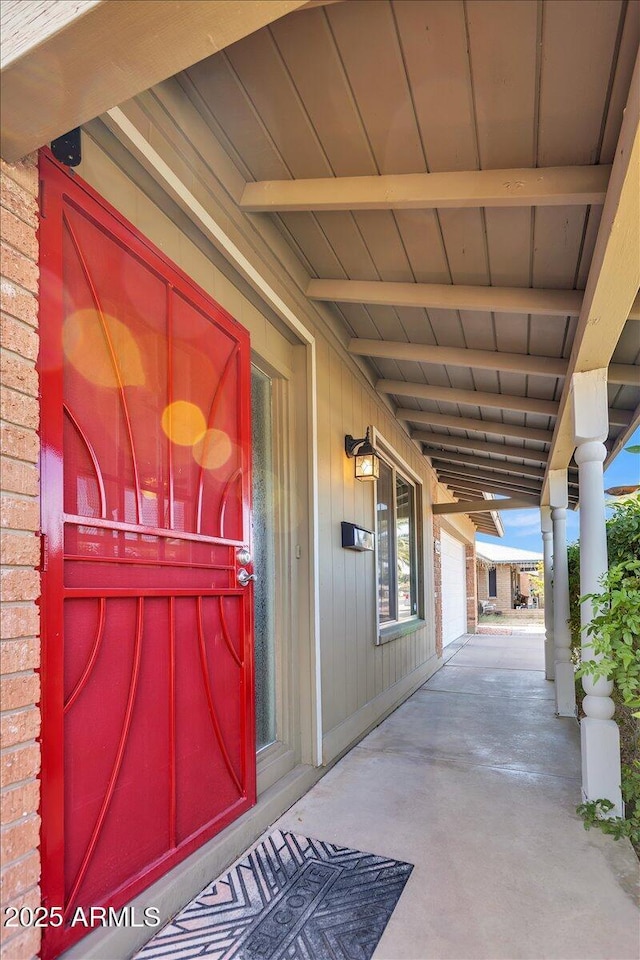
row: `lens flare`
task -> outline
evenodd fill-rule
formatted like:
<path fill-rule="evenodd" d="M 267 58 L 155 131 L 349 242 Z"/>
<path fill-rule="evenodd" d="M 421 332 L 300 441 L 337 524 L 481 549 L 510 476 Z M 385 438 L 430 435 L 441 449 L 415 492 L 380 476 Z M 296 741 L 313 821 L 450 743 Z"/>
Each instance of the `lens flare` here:
<path fill-rule="evenodd" d="M 146 382 L 140 350 L 133 335 L 126 325 L 114 317 L 105 314 L 103 323 L 99 313 L 91 308 L 74 312 L 65 319 L 62 335 L 63 348 L 66 358 L 85 379 L 97 386 L 115 388 L 119 387 L 118 376 L 123 386 L 141 386 Z"/>
<path fill-rule="evenodd" d="M 204 436 L 206 429 L 206 423 L 204 415 L 198 406 L 188 401 L 178 400 L 168 405 L 163 411 L 161 421 L 163 431 L 174 444 L 187 447 L 195 444 Z"/>
<path fill-rule="evenodd" d="M 196 442 L 193 447 L 193 457 L 199 465 L 208 470 L 217 470 L 229 461 L 233 451 L 233 445 L 228 435 L 222 430 L 213 428 L 207 430 Z"/>

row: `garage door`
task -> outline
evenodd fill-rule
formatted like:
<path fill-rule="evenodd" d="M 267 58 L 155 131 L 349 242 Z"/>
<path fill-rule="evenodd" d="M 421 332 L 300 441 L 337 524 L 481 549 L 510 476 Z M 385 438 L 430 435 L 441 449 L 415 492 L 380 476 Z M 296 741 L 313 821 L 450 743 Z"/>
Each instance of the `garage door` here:
<path fill-rule="evenodd" d="M 453 641 L 465 633 L 467 628 L 466 593 L 466 578 L 465 545 L 442 531 L 441 536 L 442 603 L 443 631 L 443 644 L 445 645 Z"/>

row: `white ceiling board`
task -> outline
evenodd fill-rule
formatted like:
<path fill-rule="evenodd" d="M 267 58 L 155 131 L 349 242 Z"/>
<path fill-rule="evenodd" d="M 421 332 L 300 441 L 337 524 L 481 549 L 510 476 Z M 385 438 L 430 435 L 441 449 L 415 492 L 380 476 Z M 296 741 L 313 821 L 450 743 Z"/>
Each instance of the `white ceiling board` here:
<path fill-rule="evenodd" d="M 414 280 L 400 236 L 393 212 L 389 211 L 360 211 L 354 215 L 363 240 L 376 266 L 377 271 L 381 280 L 401 282 Z"/>
<path fill-rule="evenodd" d="M 287 167 L 295 178 L 330 176 L 331 172 L 329 163 L 319 144 L 318 138 L 293 84 L 290 76 L 269 31 L 262 31 L 229 48 L 226 52 L 231 65 L 240 78 L 247 95 L 260 117 L 261 121 Z"/>
<path fill-rule="evenodd" d="M 417 282 L 428 283 L 449 283 L 451 279 L 445 253 L 441 228 L 436 211 L 432 210 L 398 210 L 395 214 L 412 272 Z"/>
<path fill-rule="evenodd" d="M 483 0 L 483 3 L 470 3 L 466 5 L 474 102 L 480 161 L 483 170 L 535 165 L 535 130 L 536 72 L 538 5 L 536 0 L 520 0 L 516 3 L 505 3 L 500 0 Z"/>
<path fill-rule="evenodd" d="M 532 279 L 533 287 L 561 289 L 573 289 L 585 225 L 586 208 L 578 207 L 548 207 L 535 209 L 533 270 Z"/>
<path fill-rule="evenodd" d="M 465 335 L 466 346 L 473 349 L 490 350 L 494 350 L 496 346 L 494 331 L 493 314 L 485 312 L 467 311 L 459 311 Z"/>
<path fill-rule="evenodd" d="M 408 74 L 411 81 L 414 105 L 430 172 L 477 169 L 477 148 L 474 130 L 473 105 L 471 95 L 464 8 L 462 0 L 451 0 L 445 3 L 417 3 L 413 0 L 395 0 L 394 9 Z"/>
<path fill-rule="evenodd" d="M 324 11 L 319 8 L 302 16 L 285 18 L 273 26 L 273 36 L 336 176 L 360 176 L 377 172 L 376 165 L 363 127 Z"/>
<path fill-rule="evenodd" d="M 528 208 L 500 208 L 494 207 L 485 209 L 485 216 L 491 283 L 495 286 L 513 286 L 526 287 L 530 286 L 531 259 L 532 211 Z"/>
<path fill-rule="evenodd" d="M 481 285 L 489 283 L 489 278 L 483 217 L 482 210 L 462 209 L 442 209 L 439 213 L 447 259 L 450 269 L 453 283 L 458 284 Z"/>
<path fill-rule="evenodd" d="M 640 42 L 640 4 L 636 2 L 629 2 L 626 8 L 626 12 L 618 57 L 618 61 L 611 92 L 600 157 L 600 162 L 610 164 L 613 159 L 621 127 L 622 115 L 627 98 L 637 52 Z"/>
<path fill-rule="evenodd" d="M 316 217 L 307 213 L 288 213 L 282 214 L 275 218 L 277 223 L 280 219 L 286 229 L 294 239 L 311 265 L 316 277 L 331 276 L 347 279 L 341 263 L 328 239 L 322 229 Z"/>
<path fill-rule="evenodd" d="M 223 55 L 210 58 L 190 68 L 185 74 L 202 98 L 212 115 L 224 130 L 227 138 L 255 179 L 288 178 L 290 173 L 263 126 L 258 120 L 253 107 L 245 92 L 238 83 L 227 58 Z"/>
<path fill-rule="evenodd" d="M 379 279 L 378 271 L 363 240 L 354 217 L 349 213 L 334 212 L 316 214 L 317 220 L 327 239 L 330 243 L 348 278 L 353 279 L 372 280 Z"/>
<path fill-rule="evenodd" d="M 608 0 L 604 3 L 587 0 L 547 0 L 544 7 L 540 108 L 540 122 L 537 162 L 539 166 L 598 163 L 603 112 L 605 108 L 615 46 L 623 5 L 620 0 Z"/>
<path fill-rule="evenodd" d="M 397 307 L 396 312 L 408 337 L 409 342 L 419 344 L 435 345 L 435 337 L 433 331 L 427 312 L 423 310 L 405 307 Z"/>
<path fill-rule="evenodd" d="M 527 353 L 529 349 L 529 321 L 527 316 L 520 314 L 505 314 L 494 314 L 494 322 L 497 348 L 505 352 L 522 353 Z"/>
<path fill-rule="evenodd" d="M 375 157 L 379 173 L 403 173 L 424 172 L 426 168 L 400 48 L 397 39 L 391 8 L 387 3 L 370 3 L 359 0 L 331 5 L 326 11 L 348 79 L 357 101 L 364 126 Z M 366 43 L 363 43 L 363 21 L 366 22 Z"/>

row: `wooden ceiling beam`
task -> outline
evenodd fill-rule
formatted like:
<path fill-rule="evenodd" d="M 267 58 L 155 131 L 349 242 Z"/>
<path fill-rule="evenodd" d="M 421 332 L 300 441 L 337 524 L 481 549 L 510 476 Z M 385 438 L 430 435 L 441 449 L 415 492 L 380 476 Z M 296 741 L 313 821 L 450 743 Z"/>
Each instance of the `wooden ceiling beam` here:
<path fill-rule="evenodd" d="M 440 503 L 432 505 L 432 511 L 434 515 L 442 515 L 464 513 L 484 513 L 498 511 L 533 508 L 539 508 L 539 500 L 535 498 L 523 497 L 494 500 L 486 500 L 482 499 L 464 502 Z"/>
<path fill-rule="evenodd" d="M 477 489 L 488 492 L 504 492 L 503 488 L 515 489 L 537 493 L 542 489 L 542 480 L 537 481 L 498 474 L 491 475 L 475 470 L 471 467 L 465 469 L 436 460 L 431 460 L 440 480 L 446 483 L 450 480 L 466 489 Z"/>
<path fill-rule="evenodd" d="M 539 467 L 528 467 L 521 463 L 510 463 L 503 460 L 492 460 L 481 456 L 484 453 L 495 453 L 502 457 L 517 457 L 522 460 L 532 460 L 538 463 L 547 463 L 547 454 L 542 450 L 523 450 L 519 447 L 507 447 L 503 445 L 501 450 L 493 449 L 502 446 L 496 442 L 488 445 L 468 446 L 460 445 L 462 449 L 477 450 L 480 456 L 473 457 L 473 463 L 482 461 L 483 465 L 487 466 L 491 464 L 493 468 L 506 469 L 510 472 L 523 474 L 527 473 L 532 477 L 544 477 L 544 470 Z M 440 440 L 433 441 L 433 434 L 427 433 L 412 433 L 412 439 L 422 443 L 424 451 L 429 453 L 430 457 L 438 457 L 442 460 L 450 460 L 462 463 L 471 463 L 469 454 L 461 453 L 455 453 L 451 450 L 439 450 L 435 443 L 440 444 Z M 455 442 L 455 437 L 445 437 L 445 441 L 453 446 L 459 446 Z M 426 441 L 426 437 L 432 438 Z"/>
<path fill-rule="evenodd" d="M 627 385 L 640 386 L 640 366 L 632 364 L 627 364 L 611 363 L 608 368 L 607 378 L 609 383 L 620 385 Z"/>
<path fill-rule="evenodd" d="M 534 314 L 540 316 L 577 316 L 580 311 L 583 293 L 577 290 L 537 289 L 522 287 L 496 287 L 441 284 L 325 279 L 310 279 L 306 293 L 311 300 L 372 304 L 409 307 L 492 312 L 497 313 Z"/>
<path fill-rule="evenodd" d="M 433 449 L 440 446 L 455 447 L 464 450 L 476 451 L 479 455 L 492 454 L 540 463 L 546 463 L 548 456 L 547 452 L 521 447 L 509 446 L 505 444 L 489 443 L 451 436 L 421 431 L 412 432 L 412 438 L 420 442 L 426 447 Z"/>
<path fill-rule="evenodd" d="M 396 417 L 401 420 L 417 424 L 424 424 L 486 434 L 540 441 L 544 443 L 550 443 L 552 438 L 552 432 L 533 428 L 523 425 L 516 425 L 470 418 L 459 418 L 455 416 L 410 409 L 411 408 L 397 408 Z M 452 441 L 457 438 L 450 437 Z"/>
<path fill-rule="evenodd" d="M 516 484 L 511 485 L 499 484 L 488 481 L 465 481 L 454 475 L 449 475 L 443 472 L 438 472 L 439 479 L 457 494 L 463 492 L 476 496 L 488 493 L 501 497 L 513 495 L 539 496 L 543 486 L 523 487 Z"/>
<path fill-rule="evenodd" d="M 371 340 L 354 338 L 350 340 L 348 347 L 349 352 L 354 355 L 383 358 L 424 363 L 488 369 L 534 375 L 563 377 L 566 372 L 567 360 L 556 358 L 471 349 L 435 346 L 413 343 Z"/>
<path fill-rule="evenodd" d="M 557 416 L 558 404 L 554 401 L 460 389 L 447 387 L 439 387 L 413 382 L 382 379 L 376 383 L 376 389 L 379 393 L 415 397 L 413 398 L 458 404 L 488 407 L 551 416 Z"/>
<path fill-rule="evenodd" d="M 248 182 L 240 202 L 241 209 L 251 212 L 328 211 L 399 209 L 432 209 L 455 208 L 589 205 L 604 203 L 611 168 L 607 164 L 558 167 L 406 174 Z"/>
<path fill-rule="evenodd" d="M 540 480 L 544 479 L 544 469 L 522 464 L 516 464 L 505 461 L 500 461 L 478 456 L 470 456 L 466 454 L 440 450 L 424 445 L 422 450 L 433 460 L 455 464 L 465 464 L 480 469 L 493 470 L 518 476 L 535 478 Z"/>
<path fill-rule="evenodd" d="M 558 358 L 461 348 L 457 348 L 393 341 L 352 338 L 347 346 L 351 355 L 442 365 L 486 369 L 530 375 L 564 377 L 567 370 L 568 360 Z M 616 363 L 609 366 L 608 375 L 609 382 L 615 384 L 640 386 L 640 365 Z"/>
<path fill-rule="evenodd" d="M 501 484 L 505 486 L 521 486 L 533 490 L 541 489 L 545 473 L 541 470 L 532 474 L 522 474 L 512 473 L 508 470 L 500 471 L 493 471 L 480 460 L 451 460 L 444 459 L 437 457 L 432 453 L 427 453 L 438 475 L 443 473 L 453 477 L 459 477 L 463 483 L 473 482 L 474 477 L 482 482 Z"/>
<path fill-rule="evenodd" d="M 464 485 L 471 485 L 486 482 L 508 485 L 513 482 L 529 484 L 533 483 L 532 477 L 542 481 L 544 477 L 544 470 L 530 477 L 507 470 L 494 472 L 493 468 L 483 467 L 477 464 L 474 459 L 451 462 L 444 458 L 439 457 L 437 453 L 425 451 L 425 455 L 429 456 L 435 469 L 441 474 L 456 477 L 458 482 Z M 568 486 L 571 495 L 577 497 L 579 487 L 577 471 L 574 467 L 569 474 Z M 503 463 L 503 467 L 511 466 Z"/>

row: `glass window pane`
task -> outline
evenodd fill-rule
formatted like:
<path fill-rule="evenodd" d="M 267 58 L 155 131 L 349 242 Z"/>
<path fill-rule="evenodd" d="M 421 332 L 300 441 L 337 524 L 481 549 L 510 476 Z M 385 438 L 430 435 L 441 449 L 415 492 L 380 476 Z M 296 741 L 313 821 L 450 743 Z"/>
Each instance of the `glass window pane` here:
<path fill-rule="evenodd" d="M 275 567 L 273 466 L 271 380 L 252 366 L 252 523 L 254 566 L 257 576 L 254 586 L 256 733 L 256 746 L 258 750 L 276 740 L 276 681 L 275 660 L 274 599 Z"/>
<path fill-rule="evenodd" d="M 394 555 L 394 549 L 393 540 L 395 528 L 393 520 L 393 478 L 391 470 L 384 462 L 380 462 L 380 475 L 376 485 L 377 493 L 377 553 L 378 575 L 378 599 L 379 619 L 381 623 L 396 619 Z"/>
<path fill-rule="evenodd" d="M 413 487 L 400 476 L 396 474 L 396 557 L 398 598 L 397 605 L 397 619 L 402 620 L 411 617 L 417 612 L 416 603 L 415 574 L 415 527 Z"/>

